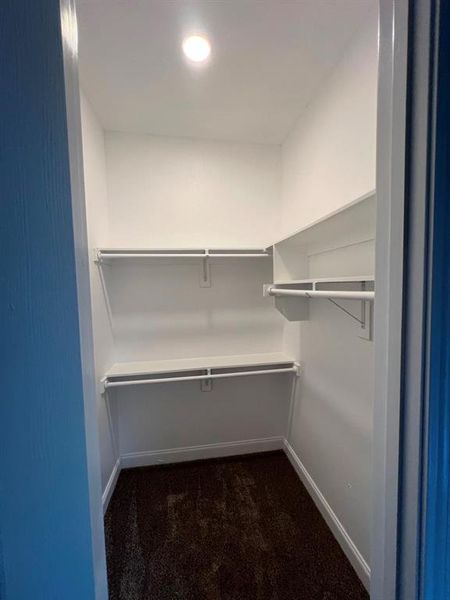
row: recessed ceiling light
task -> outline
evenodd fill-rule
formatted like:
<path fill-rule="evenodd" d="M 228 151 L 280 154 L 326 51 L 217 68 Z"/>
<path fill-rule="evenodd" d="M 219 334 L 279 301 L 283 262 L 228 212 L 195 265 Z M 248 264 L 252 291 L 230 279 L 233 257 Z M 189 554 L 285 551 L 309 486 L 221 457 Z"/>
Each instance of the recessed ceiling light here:
<path fill-rule="evenodd" d="M 198 63 L 205 62 L 208 58 L 211 52 L 211 46 L 209 40 L 205 37 L 198 35 L 193 35 L 185 38 L 182 45 L 183 51 L 187 58 L 192 61 Z"/>

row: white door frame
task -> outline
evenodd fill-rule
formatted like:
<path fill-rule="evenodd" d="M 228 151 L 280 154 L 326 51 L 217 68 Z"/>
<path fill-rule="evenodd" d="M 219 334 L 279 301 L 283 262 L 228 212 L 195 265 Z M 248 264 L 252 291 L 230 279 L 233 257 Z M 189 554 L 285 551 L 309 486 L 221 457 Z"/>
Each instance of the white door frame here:
<path fill-rule="evenodd" d="M 96 400 L 96 383 L 94 369 L 94 354 L 89 269 L 89 257 L 84 190 L 83 152 L 82 141 L 78 60 L 78 35 L 75 0 L 60 0 L 60 11 L 65 82 L 67 123 L 72 201 L 73 230 L 75 249 L 78 307 L 80 330 L 86 440 L 88 467 L 90 510 L 90 521 L 94 569 L 95 600 L 108 600 L 107 576 L 101 481 L 101 473 Z"/>
<path fill-rule="evenodd" d="M 432 178 L 433 164 L 435 79 L 436 57 L 435 34 L 439 0 L 380 0 L 380 48 L 377 141 L 377 197 L 375 382 L 373 465 L 373 510 L 371 576 L 371 600 L 415 600 L 420 597 L 420 564 L 424 423 L 426 405 L 428 324 L 427 308 L 428 294 L 428 249 L 432 241 L 430 214 L 432 210 Z"/>
<path fill-rule="evenodd" d="M 376 600 L 392 600 L 396 598 L 397 522 L 402 346 L 404 227 L 406 112 L 407 55 L 408 47 L 408 0 L 380 0 L 378 108 L 377 137 L 377 206 L 375 336 L 375 392 L 373 434 L 373 476 L 372 487 L 373 511 L 371 570 L 371 599 Z"/>

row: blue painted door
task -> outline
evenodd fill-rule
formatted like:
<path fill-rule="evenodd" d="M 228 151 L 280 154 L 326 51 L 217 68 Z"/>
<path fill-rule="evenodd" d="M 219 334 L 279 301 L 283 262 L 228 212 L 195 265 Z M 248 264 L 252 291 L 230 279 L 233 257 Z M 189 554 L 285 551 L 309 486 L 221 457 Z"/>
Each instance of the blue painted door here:
<path fill-rule="evenodd" d="M 64 78 L 64 70 L 59 0 L 1 0 L 0 5 L 0 341 L 1 349 L 0 428 L 0 598 L 7 600 L 89 600 L 95 597 L 94 571 L 90 514 L 76 274 Z"/>
<path fill-rule="evenodd" d="M 422 587 L 422 599 L 427 600 L 448 600 L 450 596 L 450 3 L 441 1 L 439 19 L 439 61 L 437 81 L 437 107 L 434 205 L 431 292 L 431 310 L 428 423 L 425 503 Z"/>

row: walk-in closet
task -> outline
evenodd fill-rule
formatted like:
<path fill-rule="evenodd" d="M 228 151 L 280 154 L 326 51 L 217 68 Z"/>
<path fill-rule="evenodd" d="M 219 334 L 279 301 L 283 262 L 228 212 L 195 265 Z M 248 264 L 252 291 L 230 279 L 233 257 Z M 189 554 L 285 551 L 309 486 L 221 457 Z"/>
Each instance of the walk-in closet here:
<path fill-rule="evenodd" d="M 347 600 L 369 598 L 370 567 L 372 414 L 374 395 L 376 155 L 378 56 L 378 5 L 373 0 L 77 0 L 85 200 L 88 233 L 97 408 L 110 600 Z"/>

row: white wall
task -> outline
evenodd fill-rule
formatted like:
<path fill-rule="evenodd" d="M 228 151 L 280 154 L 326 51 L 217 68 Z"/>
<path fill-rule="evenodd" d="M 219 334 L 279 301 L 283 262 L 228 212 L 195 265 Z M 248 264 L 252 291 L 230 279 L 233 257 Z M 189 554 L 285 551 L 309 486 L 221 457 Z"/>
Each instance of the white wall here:
<path fill-rule="evenodd" d="M 105 243 L 108 237 L 108 221 L 106 183 L 106 169 L 103 131 L 93 110 L 83 93 L 81 93 L 81 108 L 85 191 L 88 232 L 88 242 L 90 250 Z M 99 270 L 92 260 L 90 266 L 90 276 L 92 307 L 96 380 L 99 382 L 105 371 L 114 361 L 114 344 L 111 326 L 108 315 Z M 109 406 L 98 391 L 97 398 L 97 406 L 103 491 L 106 486 L 118 457 L 117 450 L 114 446 L 112 431 L 112 418 L 108 411 Z"/>
<path fill-rule="evenodd" d="M 116 360 L 121 361 L 149 360 L 282 351 L 283 318 L 273 307 L 273 301 L 262 298 L 263 283 L 272 280 L 272 259 L 219 259 L 211 261 L 211 288 L 200 287 L 201 261 L 158 260 L 122 261 L 104 269 L 114 328 Z M 127 458 L 127 465 L 147 464 L 155 460 L 151 453 L 188 447 L 245 442 L 251 440 L 284 436 L 288 410 L 290 375 L 276 376 L 272 375 L 220 381 L 214 380 L 212 392 L 201 392 L 200 382 L 145 386 L 116 390 L 114 395 L 117 402 L 120 454 L 144 453 L 137 463 Z M 261 446 L 250 446 L 254 451 L 273 448 L 263 442 Z M 202 452 L 194 457 L 211 456 L 210 448 L 206 448 L 206 455 Z M 243 449 L 233 447 L 229 453 L 239 453 Z M 193 458 L 189 451 L 184 458 Z"/>
<path fill-rule="evenodd" d="M 329 78 L 324 82 L 318 94 L 301 116 L 282 148 L 282 194 L 281 237 L 310 223 L 375 189 L 376 110 L 377 88 L 377 13 L 369 14 L 362 29 L 357 33 L 344 55 Z"/>
<path fill-rule="evenodd" d="M 194 449 L 200 447 L 207 451 L 193 456 L 198 458 L 211 456 L 208 446 L 215 448 L 232 443 L 230 454 L 238 454 L 242 451 L 257 451 L 281 448 L 286 426 L 290 387 L 292 383 L 292 375 L 284 374 L 213 380 L 211 392 L 200 392 L 200 382 L 186 382 L 161 385 L 139 386 L 122 390 L 118 399 L 120 452 L 130 460 L 135 453 L 143 454 L 144 459 L 130 464 L 151 464 L 154 460 L 152 453 L 158 454 L 157 462 L 162 462 L 167 451 L 181 449 L 185 459 L 193 458 L 192 451 L 182 451 L 187 448 Z M 278 439 L 273 447 L 273 437 Z"/>
<path fill-rule="evenodd" d="M 358 338 L 359 324 L 326 300 L 311 300 L 309 320 L 303 323 L 285 323 L 285 350 L 299 356 L 302 366 L 302 374 L 296 397 L 289 441 L 298 457 L 365 561 L 369 563 L 371 508 L 371 457 L 373 390 L 373 343 Z M 355 38 L 328 81 L 324 83 L 319 95 L 302 116 L 282 149 L 282 221 L 284 232 L 295 230 L 316 220 L 365 194 L 375 187 L 375 152 L 377 61 L 377 18 L 375 13 Z M 309 277 L 333 275 L 338 262 L 340 275 L 373 274 L 373 242 L 330 251 L 309 258 Z M 359 314 L 359 302 L 342 302 L 346 309 Z"/>
<path fill-rule="evenodd" d="M 289 442 L 366 562 L 369 563 L 371 509 L 371 470 L 372 414 L 374 396 L 373 343 L 359 338 L 359 325 L 327 300 L 318 299 L 310 303 L 309 320 L 300 325 L 286 324 L 286 349 L 299 354 L 302 367 L 302 374 L 297 392 Z M 340 302 L 357 316 L 360 309 L 359 302 Z"/>
<path fill-rule="evenodd" d="M 96 223 L 107 214 L 109 230 L 92 237 L 93 245 L 128 247 L 264 247 L 273 237 L 279 215 L 280 147 L 191 140 L 109 132 L 105 134 L 107 194 L 107 210 L 95 213 L 94 206 L 90 215 Z M 125 260 L 101 264 L 108 313 L 104 310 L 105 299 L 99 296 L 102 308 L 98 335 L 111 335 L 111 329 L 106 327 L 108 314 L 112 330 L 115 362 L 185 357 L 248 354 L 283 351 L 283 318 L 262 295 L 263 284 L 273 280 L 272 259 L 210 259 L 211 287 L 201 287 L 202 260 L 196 259 Z M 128 466 L 154 461 L 154 453 L 184 448 L 205 447 L 206 455 L 211 455 L 216 444 L 228 445 L 229 453 L 279 447 L 286 428 L 291 375 L 244 378 L 214 382 L 212 392 L 201 392 L 199 383 L 171 384 L 115 390 L 107 404 L 117 410 L 117 445 Z M 103 187 L 88 195 L 88 203 L 103 202 L 106 192 Z M 99 342 L 98 370 L 106 365 L 103 340 Z M 105 176 L 105 164 L 96 164 L 97 174 Z M 94 158 L 88 156 L 86 168 L 93 168 Z M 139 452 L 138 463 L 132 456 Z"/>
<path fill-rule="evenodd" d="M 265 246 L 272 240 L 279 220 L 280 150 L 278 146 L 219 142 L 117 133 L 106 133 L 110 222 L 110 244 L 118 246 L 165 247 L 226 246 Z"/>
<path fill-rule="evenodd" d="M 109 245 L 132 247 L 263 247 L 272 236 L 279 216 L 280 147 L 195 140 L 110 132 L 106 134 L 109 235 Z M 210 259 L 211 287 L 200 287 L 202 260 L 170 259 L 120 261 L 103 268 L 112 318 L 117 361 L 282 351 L 282 318 L 262 295 L 262 285 L 273 279 L 271 259 Z"/>
<path fill-rule="evenodd" d="M 273 279 L 271 259 L 215 259 L 211 261 L 211 288 L 202 288 L 199 283 L 202 267 L 201 260 L 188 261 L 184 259 L 180 261 L 162 259 L 120 262 L 104 269 L 113 320 L 116 354 L 116 361 L 151 360 L 282 351 L 283 318 L 262 295 L 263 284 Z"/>

